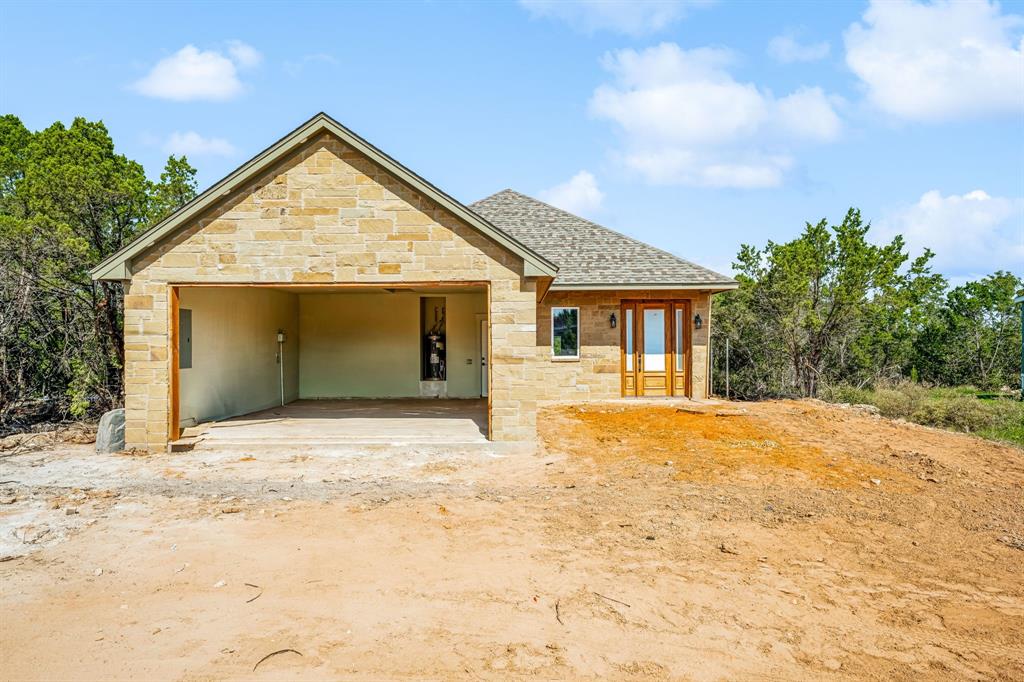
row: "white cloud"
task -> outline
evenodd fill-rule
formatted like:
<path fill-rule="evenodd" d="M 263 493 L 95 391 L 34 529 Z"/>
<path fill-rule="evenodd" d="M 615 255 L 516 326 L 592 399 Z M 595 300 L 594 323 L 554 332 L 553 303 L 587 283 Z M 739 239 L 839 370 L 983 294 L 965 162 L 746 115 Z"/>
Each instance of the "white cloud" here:
<path fill-rule="evenodd" d="M 225 139 L 214 137 L 207 138 L 194 131 L 172 133 L 163 145 L 163 150 L 170 154 L 193 156 L 231 156 L 236 152 L 235 147 Z"/>
<path fill-rule="evenodd" d="M 685 51 L 672 43 L 663 44 L 640 52 L 629 49 L 606 55 L 603 61 L 605 68 L 616 77 L 617 83 L 598 86 L 590 103 L 591 109 L 597 116 L 614 120 L 630 135 L 679 143 L 717 142 L 753 133 L 767 115 L 764 99 L 754 85 L 735 82 L 722 68 L 731 61 L 731 54 L 724 50 L 707 48 Z"/>
<path fill-rule="evenodd" d="M 898 117 L 912 120 L 933 121 L 1024 111 L 1024 40 L 1016 30 L 1024 24 L 1024 16 L 1002 14 L 998 4 L 987 2 L 950 2 L 941 0 L 927 5 L 907 0 L 873 0 L 859 23 L 852 24 L 844 34 L 847 64 L 863 83 L 871 102 L 880 109 Z"/>
<path fill-rule="evenodd" d="M 251 46 L 239 40 L 232 40 L 228 42 L 228 52 L 234 62 L 241 68 L 250 68 L 258 65 L 262 60 L 262 54 Z"/>
<path fill-rule="evenodd" d="M 598 187 L 596 179 L 591 173 L 585 170 L 581 170 L 569 180 L 540 193 L 540 197 L 545 201 L 564 210 L 581 215 L 591 214 L 600 209 L 604 199 L 604 195 Z"/>
<path fill-rule="evenodd" d="M 296 60 L 291 60 L 283 62 L 283 70 L 289 75 L 293 77 L 298 76 L 308 65 L 315 64 L 321 64 L 331 66 L 336 66 L 340 63 L 338 59 L 332 55 L 327 53 L 313 53 L 304 55 Z"/>
<path fill-rule="evenodd" d="M 809 88 L 805 87 L 775 101 L 775 116 L 779 129 L 795 137 L 821 141 L 827 141 L 835 139 L 841 131 L 841 122 L 833 107 L 833 98 L 829 98 L 820 87 Z"/>
<path fill-rule="evenodd" d="M 824 41 L 810 44 L 800 44 L 793 34 L 783 34 L 772 38 L 767 49 L 768 54 L 773 58 L 782 63 L 807 62 L 821 60 L 828 56 L 830 49 L 830 44 Z"/>
<path fill-rule="evenodd" d="M 663 149 L 647 149 L 626 154 L 624 158 L 627 167 L 638 172 L 648 181 L 655 184 L 675 184 L 710 187 L 759 188 L 780 186 L 783 182 L 785 173 L 793 164 L 792 158 L 786 155 L 767 156 L 754 153 L 725 155 L 703 151 L 692 151 L 676 147 L 668 147 Z"/>
<path fill-rule="evenodd" d="M 1024 267 L 1024 199 L 994 197 L 982 190 L 976 190 L 960 195 L 943 196 L 937 189 L 924 193 L 917 202 L 891 211 L 875 224 L 878 238 L 886 241 L 898 234 L 903 234 L 913 256 L 928 247 L 935 252 L 934 267 L 945 274 L 960 274 L 991 273 L 998 269 L 1007 269 L 1019 273 Z"/>
<path fill-rule="evenodd" d="M 159 61 L 146 76 L 133 84 L 133 89 L 146 96 L 179 101 L 204 100 L 224 101 L 239 95 L 244 89 L 238 77 L 238 69 L 255 66 L 262 58 L 259 52 L 241 41 L 230 41 L 227 56 L 215 50 L 202 51 L 193 45 L 187 45 L 174 54 Z"/>
<path fill-rule="evenodd" d="M 614 77 L 614 82 L 597 87 L 590 101 L 590 111 L 595 117 L 609 119 L 621 127 L 627 148 L 623 156 L 627 166 L 639 172 L 651 182 L 722 187 L 768 187 L 782 184 L 785 172 L 794 164 L 788 147 L 799 141 L 831 141 L 839 135 L 842 125 L 833 105 L 838 100 L 825 94 L 820 88 L 801 88 L 781 99 L 751 83 L 738 82 L 727 70 L 736 60 L 729 50 L 714 48 L 684 50 L 674 43 L 664 43 L 642 51 L 624 49 L 605 55 L 603 65 Z"/>
<path fill-rule="evenodd" d="M 520 5 L 527 9 L 533 17 L 558 19 L 583 32 L 588 33 L 604 30 L 635 36 L 640 36 L 659 31 L 681 19 L 689 7 L 712 5 L 711 0 L 520 0 Z"/>

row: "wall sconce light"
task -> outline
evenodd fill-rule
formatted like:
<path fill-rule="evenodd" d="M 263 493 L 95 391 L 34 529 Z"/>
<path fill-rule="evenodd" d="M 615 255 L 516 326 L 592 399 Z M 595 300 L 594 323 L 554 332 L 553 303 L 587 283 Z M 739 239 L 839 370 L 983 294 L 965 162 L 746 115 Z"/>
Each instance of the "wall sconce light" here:
<path fill-rule="evenodd" d="M 615 313 L 613 312 L 610 316 L 609 320 L 611 329 L 615 329 L 617 326 L 617 318 Z"/>
<path fill-rule="evenodd" d="M 702 325 L 702 319 L 699 313 L 695 315 L 694 320 L 694 325 L 696 329 L 701 329 Z"/>

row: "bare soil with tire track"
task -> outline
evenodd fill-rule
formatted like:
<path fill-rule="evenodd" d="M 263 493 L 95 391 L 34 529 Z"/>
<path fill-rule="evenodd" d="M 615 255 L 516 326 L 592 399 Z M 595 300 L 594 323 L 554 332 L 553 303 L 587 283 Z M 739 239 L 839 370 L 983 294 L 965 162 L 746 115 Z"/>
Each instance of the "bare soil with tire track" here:
<path fill-rule="evenodd" d="M 51 445 L 0 460 L 0 598 L 0 678 L 7 680 L 98 679 L 232 680 L 345 678 L 516 679 L 1024 679 L 1024 450 L 811 401 L 677 407 L 602 403 L 542 411 L 537 452 L 397 449 L 370 453 L 261 449 L 249 453 L 205 451 L 160 456 L 94 455 L 86 445 Z"/>

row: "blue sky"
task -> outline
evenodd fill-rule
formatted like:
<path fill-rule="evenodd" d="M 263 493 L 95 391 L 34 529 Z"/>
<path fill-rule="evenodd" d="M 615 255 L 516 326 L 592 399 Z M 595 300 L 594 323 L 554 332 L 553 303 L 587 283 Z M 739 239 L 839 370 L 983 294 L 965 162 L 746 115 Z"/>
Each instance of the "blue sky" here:
<path fill-rule="evenodd" d="M 166 3 L 88 4 L 6 3 L 0 7 L 0 106 L 35 129 L 79 115 L 106 122 L 120 151 L 141 162 L 155 178 L 169 152 L 186 152 L 205 188 L 316 112 L 325 111 L 467 204 L 509 186 L 724 272 L 741 244 L 786 240 L 822 216 L 838 221 L 850 205 L 861 208 L 879 239 L 902 232 L 915 252 L 928 245 L 936 252 L 935 267 L 956 282 L 1000 269 L 1024 272 L 1024 2 L 676 2 L 528 2 L 513 3 L 427 2 L 357 4 L 327 3 Z"/>

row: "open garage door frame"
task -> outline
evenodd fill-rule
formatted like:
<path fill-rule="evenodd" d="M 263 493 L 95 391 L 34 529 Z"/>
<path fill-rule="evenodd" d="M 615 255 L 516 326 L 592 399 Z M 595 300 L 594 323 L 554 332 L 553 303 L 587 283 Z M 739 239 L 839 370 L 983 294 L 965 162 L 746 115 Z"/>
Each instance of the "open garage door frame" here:
<path fill-rule="evenodd" d="M 489 387 L 493 385 L 492 356 L 491 311 L 492 307 L 490 283 L 486 281 L 446 281 L 418 282 L 403 281 L 399 282 L 364 282 L 280 283 L 268 282 L 250 283 L 240 282 L 224 283 L 202 282 L 169 284 L 168 327 L 168 356 L 170 364 L 168 406 L 168 428 L 169 442 L 181 439 L 180 412 L 181 389 L 180 378 L 180 290 L 190 288 L 262 288 L 279 290 L 314 291 L 327 291 L 335 289 L 341 292 L 354 289 L 375 289 L 386 290 L 470 288 L 482 288 L 486 302 L 488 331 L 487 338 L 487 361 L 486 372 L 488 389 L 486 393 L 487 425 L 487 439 L 492 440 L 492 392 Z"/>

